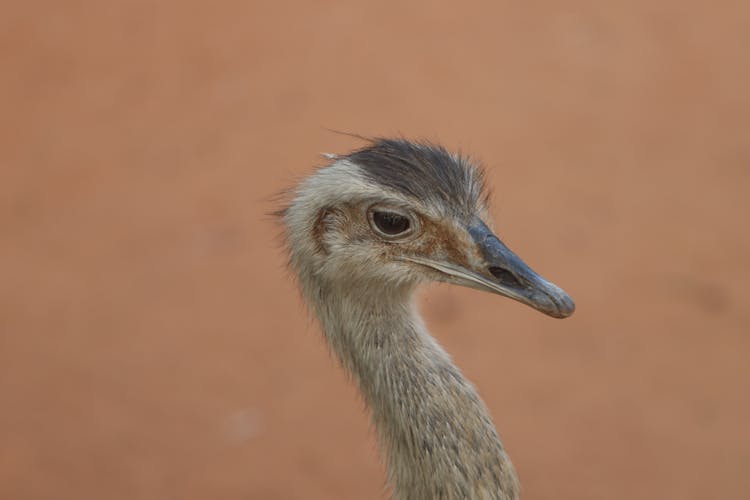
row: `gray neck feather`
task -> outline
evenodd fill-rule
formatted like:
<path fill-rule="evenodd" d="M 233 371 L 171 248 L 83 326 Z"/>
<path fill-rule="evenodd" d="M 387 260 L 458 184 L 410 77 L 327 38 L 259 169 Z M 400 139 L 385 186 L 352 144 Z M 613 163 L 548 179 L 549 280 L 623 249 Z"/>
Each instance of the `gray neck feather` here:
<path fill-rule="evenodd" d="M 518 486 L 513 468 L 503 448 L 486 409 L 473 387 L 453 364 L 446 353 L 427 332 L 413 307 L 412 286 L 386 291 L 381 287 L 342 288 L 334 284 L 321 284 L 309 276 L 302 287 L 319 318 L 329 344 L 347 370 L 353 375 L 369 408 L 387 466 L 387 473 L 394 499 L 487 499 L 512 500 L 518 498 Z"/>

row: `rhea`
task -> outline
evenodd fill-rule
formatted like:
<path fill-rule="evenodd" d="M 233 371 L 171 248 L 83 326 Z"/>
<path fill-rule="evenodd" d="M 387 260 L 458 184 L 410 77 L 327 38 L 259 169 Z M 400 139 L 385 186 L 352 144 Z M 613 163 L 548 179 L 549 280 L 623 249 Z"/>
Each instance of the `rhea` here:
<path fill-rule="evenodd" d="M 394 139 L 376 139 L 357 151 L 341 156 L 330 155 L 330 163 L 311 174 L 292 190 L 289 203 L 280 213 L 284 225 L 290 266 L 297 278 L 302 294 L 321 324 L 328 345 L 354 379 L 372 416 L 393 499 L 487 499 L 510 500 L 518 498 L 518 480 L 487 410 L 476 391 L 426 329 L 415 308 L 413 296 L 416 286 L 427 281 L 442 281 L 491 292 L 517 300 L 553 317 L 564 318 L 574 313 L 574 303 L 564 291 L 536 274 L 489 229 L 487 198 L 482 170 L 465 157 L 451 153 L 435 144 Z"/>

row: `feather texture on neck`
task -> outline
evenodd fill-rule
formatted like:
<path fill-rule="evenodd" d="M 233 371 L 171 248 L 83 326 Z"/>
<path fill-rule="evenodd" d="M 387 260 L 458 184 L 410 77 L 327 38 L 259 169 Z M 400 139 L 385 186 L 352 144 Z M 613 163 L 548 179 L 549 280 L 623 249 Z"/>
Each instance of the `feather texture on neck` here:
<path fill-rule="evenodd" d="M 412 286 L 393 290 L 388 293 L 368 287 L 340 289 L 311 286 L 306 292 L 316 294 L 318 300 L 312 300 L 329 344 L 346 369 L 352 374 L 372 414 L 372 419 L 386 463 L 388 479 L 395 499 L 450 499 L 469 498 L 509 500 L 518 498 L 518 487 L 514 470 L 504 450 L 486 409 L 472 385 L 465 379 L 446 353 L 427 332 L 413 306 Z"/>

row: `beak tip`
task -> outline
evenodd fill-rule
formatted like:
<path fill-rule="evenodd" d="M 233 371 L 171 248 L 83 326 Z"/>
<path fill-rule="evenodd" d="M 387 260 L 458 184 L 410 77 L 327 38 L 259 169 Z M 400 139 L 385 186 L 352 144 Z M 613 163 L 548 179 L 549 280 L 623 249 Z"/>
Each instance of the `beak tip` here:
<path fill-rule="evenodd" d="M 560 296 L 556 297 L 554 314 L 550 314 L 555 318 L 562 319 L 566 318 L 570 316 L 574 313 L 576 308 L 575 303 L 570 296 L 563 292 Z"/>

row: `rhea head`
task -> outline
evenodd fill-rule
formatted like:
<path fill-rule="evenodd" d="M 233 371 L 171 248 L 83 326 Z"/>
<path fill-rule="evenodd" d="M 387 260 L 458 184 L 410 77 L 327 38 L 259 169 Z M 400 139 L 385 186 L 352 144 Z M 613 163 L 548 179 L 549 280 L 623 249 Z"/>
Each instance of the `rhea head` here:
<path fill-rule="evenodd" d="M 424 281 L 443 281 L 503 295 L 528 305 L 552 317 L 563 318 L 572 315 L 575 307 L 571 298 L 560 288 L 539 276 L 504 244 L 488 226 L 487 198 L 482 171 L 467 160 L 436 145 L 389 139 L 379 139 L 348 155 L 332 157 L 331 163 L 315 172 L 295 189 L 292 202 L 283 214 L 286 222 L 291 264 L 303 282 L 311 281 L 320 286 L 348 289 L 410 290 Z"/>

